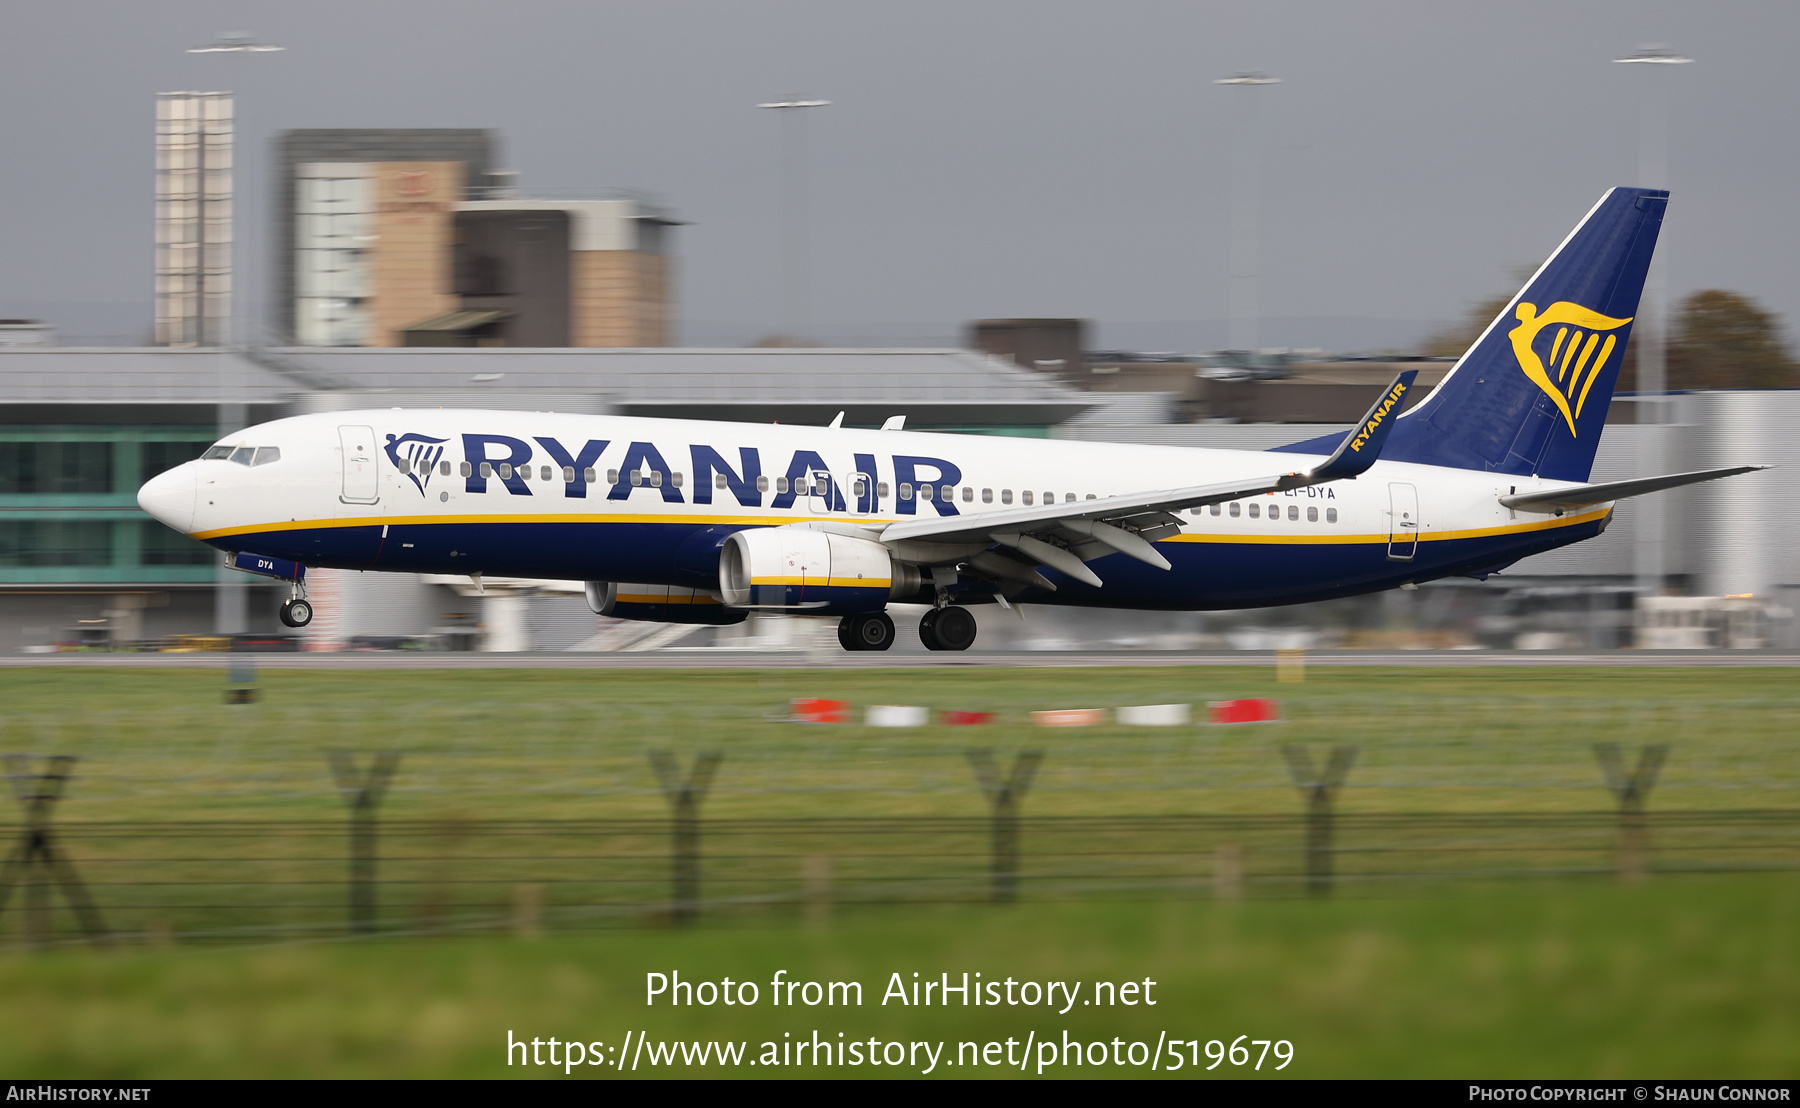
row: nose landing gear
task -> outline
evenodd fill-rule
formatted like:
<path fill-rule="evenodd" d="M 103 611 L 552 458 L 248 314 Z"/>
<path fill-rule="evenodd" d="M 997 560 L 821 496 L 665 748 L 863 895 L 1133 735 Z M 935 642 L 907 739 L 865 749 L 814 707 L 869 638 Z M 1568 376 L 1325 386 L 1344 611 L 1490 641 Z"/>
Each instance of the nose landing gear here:
<path fill-rule="evenodd" d="M 279 619 L 285 626 L 299 628 L 307 626 L 313 618 L 313 608 L 304 595 L 304 585 L 296 584 L 293 597 L 284 603 L 279 610 Z"/>

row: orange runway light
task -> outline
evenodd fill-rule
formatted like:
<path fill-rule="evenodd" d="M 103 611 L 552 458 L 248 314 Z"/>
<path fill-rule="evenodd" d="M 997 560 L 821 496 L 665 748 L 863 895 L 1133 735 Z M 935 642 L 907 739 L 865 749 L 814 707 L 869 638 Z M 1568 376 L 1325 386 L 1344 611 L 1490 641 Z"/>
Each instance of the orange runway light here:
<path fill-rule="evenodd" d="M 940 713 L 940 719 L 943 724 L 951 726 L 969 726 L 991 724 L 995 718 L 994 712 L 951 710 L 945 710 Z"/>
<path fill-rule="evenodd" d="M 795 698 L 791 701 L 789 718 L 791 722 L 840 724 L 848 722 L 850 705 L 848 701 L 814 698 Z"/>
<path fill-rule="evenodd" d="M 1272 722 L 1280 720 L 1279 702 L 1271 698 L 1248 698 L 1242 699 L 1208 702 L 1209 721 L 1216 724 Z"/>

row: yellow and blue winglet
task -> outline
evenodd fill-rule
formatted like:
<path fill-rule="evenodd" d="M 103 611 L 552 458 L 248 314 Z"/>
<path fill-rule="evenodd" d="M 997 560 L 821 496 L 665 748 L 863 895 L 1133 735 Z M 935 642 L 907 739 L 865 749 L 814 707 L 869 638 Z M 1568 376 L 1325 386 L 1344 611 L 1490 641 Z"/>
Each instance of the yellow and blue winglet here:
<path fill-rule="evenodd" d="M 1353 478 L 1370 468 L 1378 459 L 1401 409 L 1414 388 L 1418 370 L 1401 371 L 1375 402 L 1362 419 L 1341 442 L 1334 453 L 1322 464 L 1308 473 L 1309 482 L 1315 482 Z"/>

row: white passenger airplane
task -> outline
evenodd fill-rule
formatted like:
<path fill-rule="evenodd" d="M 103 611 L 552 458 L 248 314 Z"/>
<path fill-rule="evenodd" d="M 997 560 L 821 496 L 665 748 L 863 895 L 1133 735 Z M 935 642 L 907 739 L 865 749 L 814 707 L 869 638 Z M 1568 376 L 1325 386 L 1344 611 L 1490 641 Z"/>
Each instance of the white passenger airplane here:
<path fill-rule="evenodd" d="M 1651 189 L 1610 189 L 1424 402 L 1399 415 L 1415 373 L 1402 373 L 1353 430 L 1264 453 L 905 432 L 898 417 L 881 431 L 524 412 L 398 409 L 306 415 L 250 427 L 142 486 L 138 503 L 160 522 L 227 552 L 228 565 L 292 582 L 281 619 L 292 627 L 309 623 L 305 567 L 580 580 L 595 611 L 629 619 L 730 625 L 754 609 L 836 617 L 846 650 L 887 650 L 895 637 L 889 602 L 930 603 L 919 634 L 935 650 L 966 650 L 976 637 L 969 604 L 1026 602 L 1175 611 L 1256 607 L 1348 596 L 1455 575 L 1483 577 L 1524 557 L 1601 534 L 1618 499 L 1760 468 L 1745 466 L 1602 484 L 1586 483 L 1669 194 Z"/>

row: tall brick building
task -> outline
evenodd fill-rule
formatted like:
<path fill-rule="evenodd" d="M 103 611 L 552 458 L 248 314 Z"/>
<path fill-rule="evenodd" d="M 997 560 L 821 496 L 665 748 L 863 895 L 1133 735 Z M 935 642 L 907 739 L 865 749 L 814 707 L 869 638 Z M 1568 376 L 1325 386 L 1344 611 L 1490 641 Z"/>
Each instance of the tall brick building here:
<path fill-rule="evenodd" d="M 453 285 L 463 312 L 507 313 L 493 323 L 498 346 L 650 347 L 672 345 L 673 333 L 670 262 L 664 247 L 672 221 L 653 206 L 637 200 L 555 200 L 499 199 L 465 202 L 456 210 Z M 478 345 L 449 339 L 441 328 L 468 321 L 448 319 L 413 328 L 405 345 Z"/>
<path fill-rule="evenodd" d="M 643 199 L 535 200 L 512 197 L 511 174 L 492 169 L 492 138 L 486 130 L 305 130 L 284 132 L 280 147 L 277 280 L 283 341 L 310 346 L 661 346 L 673 343 L 673 286 L 666 229 L 676 223 Z"/>

